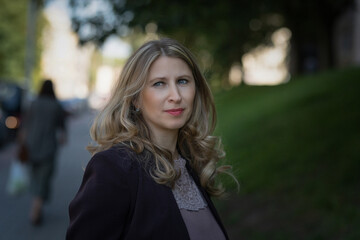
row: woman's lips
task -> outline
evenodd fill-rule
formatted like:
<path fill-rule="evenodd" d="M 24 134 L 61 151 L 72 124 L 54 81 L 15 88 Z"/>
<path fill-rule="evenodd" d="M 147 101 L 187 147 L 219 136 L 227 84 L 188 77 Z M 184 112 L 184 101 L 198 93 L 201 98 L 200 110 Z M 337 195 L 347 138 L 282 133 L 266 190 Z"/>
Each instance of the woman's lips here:
<path fill-rule="evenodd" d="M 177 115 L 183 114 L 181 113 L 185 110 L 183 108 L 180 108 L 176 109 L 172 109 L 166 110 L 164 111 L 174 116 L 179 116 Z"/>

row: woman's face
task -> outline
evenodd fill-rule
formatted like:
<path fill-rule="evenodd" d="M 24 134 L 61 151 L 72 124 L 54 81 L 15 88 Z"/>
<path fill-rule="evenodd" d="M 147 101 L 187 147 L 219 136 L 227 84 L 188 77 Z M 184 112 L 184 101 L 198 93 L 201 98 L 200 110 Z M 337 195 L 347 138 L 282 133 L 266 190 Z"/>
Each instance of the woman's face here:
<path fill-rule="evenodd" d="M 170 57 L 162 56 L 155 60 L 150 67 L 148 77 L 145 86 L 140 95 L 140 99 L 139 106 L 143 116 L 152 133 L 157 136 L 164 134 L 173 133 L 177 132 L 181 127 L 183 127 L 190 117 L 192 112 L 196 89 L 195 86 L 195 81 L 192 72 L 186 63 L 182 59 Z"/>

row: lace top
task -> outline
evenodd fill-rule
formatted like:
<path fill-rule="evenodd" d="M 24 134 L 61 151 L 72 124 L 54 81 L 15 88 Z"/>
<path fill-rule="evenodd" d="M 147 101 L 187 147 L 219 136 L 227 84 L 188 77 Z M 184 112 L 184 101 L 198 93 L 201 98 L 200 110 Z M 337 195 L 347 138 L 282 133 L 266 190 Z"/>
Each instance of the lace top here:
<path fill-rule="evenodd" d="M 174 189 L 172 191 L 175 199 L 179 208 L 185 224 L 187 228 L 189 236 L 191 240 L 225 240 L 226 238 L 223 232 L 214 217 L 197 186 L 192 178 L 189 174 L 186 168 L 186 160 L 180 157 L 180 158 L 174 161 L 174 166 L 177 171 L 181 171 L 181 175 L 177 181 L 176 181 Z"/>
<path fill-rule="evenodd" d="M 199 190 L 191 177 L 188 172 L 185 165 L 186 164 L 186 160 L 180 157 L 174 161 L 174 166 L 177 171 L 181 171 L 181 175 L 177 181 L 176 181 L 174 189 L 172 191 L 179 208 L 180 209 L 195 211 L 206 208 L 207 206 Z"/>

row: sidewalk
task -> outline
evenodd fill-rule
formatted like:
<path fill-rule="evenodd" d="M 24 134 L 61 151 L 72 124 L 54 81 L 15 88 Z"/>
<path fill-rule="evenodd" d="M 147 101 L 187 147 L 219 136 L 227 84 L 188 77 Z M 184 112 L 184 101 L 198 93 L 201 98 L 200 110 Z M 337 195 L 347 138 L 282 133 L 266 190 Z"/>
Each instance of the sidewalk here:
<path fill-rule="evenodd" d="M 52 200 L 44 207 L 44 221 L 41 227 L 33 227 L 30 223 L 28 219 L 31 197 L 28 193 L 18 197 L 8 196 L 5 191 L 5 187 L 9 169 L 10 163 L 15 153 L 16 148 L 15 144 L 9 145 L 0 150 L 0 240 L 61 240 L 65 239 L 66 230 L 69 222 L 68 215 L 68 206 L 78 189 L 82 178 L 83 170 L 90 158 L 90 154 L 85 149 L 86 145 L 90 142 L 89 129 L 94 115 L 86 112 L 82 115 L 69 119 L 68 126 L 68 143 L 60 149 L 57 161 L 58 165 L 54 178 L 53 185 Z"/>

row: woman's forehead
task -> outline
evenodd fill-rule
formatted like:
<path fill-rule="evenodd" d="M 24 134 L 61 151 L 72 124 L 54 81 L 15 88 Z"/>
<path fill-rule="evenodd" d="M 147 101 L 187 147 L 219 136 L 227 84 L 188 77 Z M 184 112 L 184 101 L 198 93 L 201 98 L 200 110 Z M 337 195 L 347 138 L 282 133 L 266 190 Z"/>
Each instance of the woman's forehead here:
<path fill-rule="evenodd" d="M 171 57 L 165 56 L 161 56 L 155 60 L 151 65 L 149 69 L 148 76 L 148 78 L 152 79 L 153 78 L 165 78 L 163 77 L 178 75 L 178 76 L 187 75 L 191 77 L 193 77 L 192 71 L 186 62 L 180 58 Z"/>

